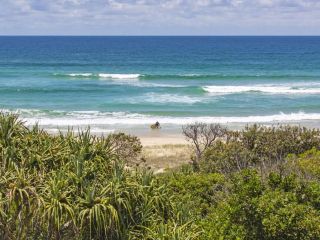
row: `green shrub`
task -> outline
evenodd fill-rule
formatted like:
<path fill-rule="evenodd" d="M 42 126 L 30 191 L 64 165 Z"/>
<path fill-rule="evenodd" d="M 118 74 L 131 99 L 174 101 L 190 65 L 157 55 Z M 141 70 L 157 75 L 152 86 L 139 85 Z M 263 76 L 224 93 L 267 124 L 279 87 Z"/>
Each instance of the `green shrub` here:
<path fill-rule="evenodd" d="M 228 136 L 226 141 L 217 141 L 209 147 L 206 150 L 201 160 L 200 166 L 202 166 L 201 170 L 207 172 L 215 172 L 230 173 L 253 167 L 262 170 L 266 175 L 275 166 L 284 164 L 288 154 L 300 154 L 313 148 L 320 149 L 320 134 L 319 130 L 290 126 L 265 127 L 263 126 L 254 125 L 246 127 L 243 131 L 237 132 L 228 132 Z"/>
<path fill-rule="evenodd" d="M 263 226 L 262 233 L 263 239 L 286 239 L 290 240 L 311 239 L 319 239 L 320 235 L 320 212 L 308 205 L 298 203 L 295 194 L 290 192 L 276 191 L 268 191 L 261 196 L 258 203 L 257 212 L 261 220 Z"/>
<path fill-rule="evenodd" d="M 225 174 L 236 172 L 248 168 L 254 167 L 256 162 L 256 156 L 246 148 L 244 146 L 241 142 L 236 141 L 232 141 L 225 143 L 219 141 L 208 149 L 205 153 L 202 160 L 200 164 L 202 171 L 207 172 L 217 172 Z"/>
<path fill-rule="evenodd" d="M 319 180 L 320 180 L 320 151 L 319 151 L 315 148 L 312 149 L 296 156 L 294 155 L 290 156 L 290 160 L 291 166 L 294 165 L 301 174 L 306 178 L 315 178 Z"/>
<path fill-rule="evenodd" d="M 262 181 L 261 177 L 254 171 L 245 170 L 233 176 L 230 181 L 232 182 L 229 189 L 229 194 L 225 201 L 220 201 L 216 206 L 212 208 L 209 215 L 198 224 L 204 229 L 202 239 L 280 239 L 319 239 L 320 235 L 319 189 L 319 183 L 307 182 L 302 181 L 292 175 L 285 176 L 283 177 L 274 173 L 270 174 L 268 181 Z"/>
<path fill-rule="evenodd" d="M 208 212 L 210 207 L 218 202 L 222 192 L 223 188 L 224 180 L 224 176 L 219 174 L 198 174 L 193 174 L 188 175 L 180 174 L 175 174 L 171 177 L 169 181 L 168 186 L 176 197 L 176 201 L 179 202 L 183 201 L 184 203 L 188 205 L 187 209 L 194 215 L 205 216 Z"/>

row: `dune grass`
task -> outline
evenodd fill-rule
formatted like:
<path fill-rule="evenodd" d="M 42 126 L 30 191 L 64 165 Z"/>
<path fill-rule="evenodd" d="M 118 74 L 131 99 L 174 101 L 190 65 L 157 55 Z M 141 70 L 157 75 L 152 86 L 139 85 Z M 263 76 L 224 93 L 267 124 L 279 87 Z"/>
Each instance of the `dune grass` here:
<path fill-rule="evenodd" d="M 175 169 L 189 162 L 192 154 L 192 150 L 190 145 L 182 144 L 167 144 L 165 145 L 159 145 L 147 146 L 143 148 L 141 156 L 145 159 L 147 165 L 151 167 L 156 173 L 161 172 L 167 169 Z"/>

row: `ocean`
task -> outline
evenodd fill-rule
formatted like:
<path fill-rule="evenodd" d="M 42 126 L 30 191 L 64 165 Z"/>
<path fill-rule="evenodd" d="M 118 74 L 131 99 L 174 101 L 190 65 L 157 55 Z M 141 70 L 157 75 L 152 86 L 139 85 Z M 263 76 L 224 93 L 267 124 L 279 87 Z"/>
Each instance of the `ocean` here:
<path fill-rule="evenodd" d="M 107 132 L 124 129 L 148 129 L 148 126 L 158 120 L 163 128 L 180 129 L 181 125 L 196 122 L 218 123 L 234 126 L 255 123 L 267 124 L 288 123 L 317 126 L 320 120 L 320 37 L 57 37 L 19 37 L 1 36 L 0 41 L 0 111 L 18 113 L 30 125 L 37 123 L 49 130 L 65 129 L 69 126 L 82 129 L 90 125 L 93 132 Z"/>

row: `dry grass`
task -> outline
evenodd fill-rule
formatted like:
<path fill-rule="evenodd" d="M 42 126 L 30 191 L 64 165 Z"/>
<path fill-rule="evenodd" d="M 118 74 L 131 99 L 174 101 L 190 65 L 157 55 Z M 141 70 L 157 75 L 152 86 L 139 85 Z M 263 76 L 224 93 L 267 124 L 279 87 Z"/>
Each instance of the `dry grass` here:
<path fill-rule="evenodd" d="M 176 168 L 180 166 L 189 162 L 192 151 L 190 146 L 185 144 L 169 144 L 165 145 L 160 145 L 146 146 L 143 148 L 142 155 L 146 160 L 146 164 L 152 168 L 157 173 L 163 172 L 166 169 L 171 169 Z"/>

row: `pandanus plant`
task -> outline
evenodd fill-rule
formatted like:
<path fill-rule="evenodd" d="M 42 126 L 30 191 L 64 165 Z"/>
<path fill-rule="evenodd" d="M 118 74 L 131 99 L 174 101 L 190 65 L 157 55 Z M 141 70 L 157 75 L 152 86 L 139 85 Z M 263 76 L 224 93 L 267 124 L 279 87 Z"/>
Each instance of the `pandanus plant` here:
<path fill-rule="evenodd" d="M 11 166 L 19 163 L 19 158 L 20 154 L 19 147 L 21 141 L 23 141 L 23 138 L 27 131 L 27 128 L 23 124 L 23 122 L 19 119 L 17 115 L 13 114 L 9 114 L 0 113 L 0 154 L 2 169 L 6 169 Z"/>
<path fill-rule="evenodd" d="M 37 182 L 34 174 L 21 170 L 16 167 L 12 170 L 6 171 L 3 175 L 0 181 L 0 185 L 3 190 L 0 194 L 2 199 L 1 200 L 1 208 L 0 212 L 2 212 L 1 216 L 1 225 L 8 228 L 3 230 L 7 236 L 10 233 L 19 239 L 22 239 L 26 237 L 26 232 L 30 231 L 33 227 L 38 215 L 38 210 L 41 205 L 41 200 L 38 194 L 34 185 Z"/>
<path fill-rule="evenodd" d="M 153 236 L 150 232 L 157 232 L 155 225 L 167 224 L 170 219 L 174 222 L 174 207 L 165 187 L 158 183 L 151 172 L 132 167 L 131 160 L 136 160 L 141 150 L 141 143 L 137 138 L 123 134 L 115 134 L 100 138 L 91 135 L 89 129 L 81 131 L 77 134 L 72 130 L 56 135 L 51 135 L 35 126 L 29 130 L 16 115 L 6 114 L 0 114 L 0 239 L 98 239 L 104 239 L 123 240 L 136 238 L 143 239 L 147 236 Z"/>
<path fill-rule="evenodd" d="M 95 187 L 91 187 L 84 193 L 82 197 L 78 199 L 79 217 L 80 226 L 81 232 L 81 236 L 85 238 L 92 239 L 115 239 L 119 235 L 118 231 L 119 225 L 119 217 L 117 211 L 111 203 L 111 199 L 100 192 L 96 191 Z"/>
<path fill-rule="evenodd" d="M 69 181 L 66 174 L 62 172 L 54 172 L 51 177 L 49 177 L 41 188 L 41 194 L 43 198 L 43 205 L 41 210 L 43 213 L 43 220 L 47 226 L 47 237 L 50 239 L 53 235 L 57 239 L 61 238 L 65 232 L 73 231 L 74 227 L 75 220 L 74 211 L 72 204 L 72 195 L 74 191 L 68 182 Z"/>

